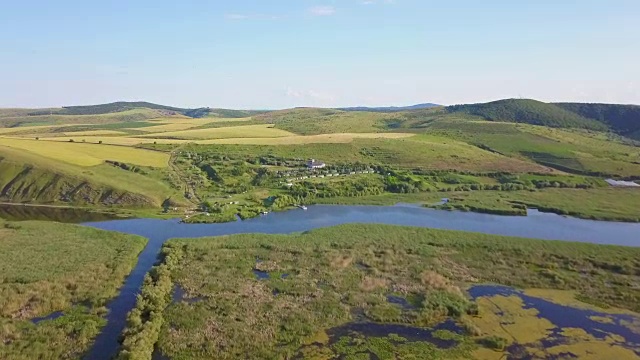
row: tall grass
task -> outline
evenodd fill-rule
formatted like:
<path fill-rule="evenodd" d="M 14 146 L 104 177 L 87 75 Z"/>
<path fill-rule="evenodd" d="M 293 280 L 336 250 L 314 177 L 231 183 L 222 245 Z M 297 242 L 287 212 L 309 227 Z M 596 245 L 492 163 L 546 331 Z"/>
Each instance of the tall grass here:
<path fill-rule="evenodd" d="M 105 324 L 106 303 L 117 294 L 118 289 L 137 261 L 137 256 L 147 242 L 143 238 L 98 230 L 74 225 L 42 222 L 30 222 L 10 223 L 0 220 L 0 344 L 0 359 L 77 358 L 88 349 L 93 339 Z M 62 311 L 62 317 L 33 324 L 30 319 L 45 316 Z"/>

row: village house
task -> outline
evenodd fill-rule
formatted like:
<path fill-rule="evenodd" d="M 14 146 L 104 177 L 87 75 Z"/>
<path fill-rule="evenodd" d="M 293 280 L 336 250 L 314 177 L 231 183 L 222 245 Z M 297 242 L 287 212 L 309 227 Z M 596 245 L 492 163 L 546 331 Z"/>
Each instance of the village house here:
<path fill-rule="evenodd" d="M 307 168 L 312 169 L 321 169 L 327 166 L 326 165 L 324 162 L 317 161 L 314 159 L 309 159 L 311 160 L 307 162 Z"/>

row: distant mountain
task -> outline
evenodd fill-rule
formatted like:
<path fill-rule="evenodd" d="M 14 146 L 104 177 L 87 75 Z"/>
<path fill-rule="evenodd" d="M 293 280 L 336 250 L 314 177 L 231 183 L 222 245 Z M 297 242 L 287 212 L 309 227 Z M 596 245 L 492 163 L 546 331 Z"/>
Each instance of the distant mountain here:
<path fill-rule="evenodd" d="M 528 99 L 507 99 L 487 103 L 449 106 L 445 109 L 451 113 L 464 113 L 481 117 L 493 121 L 515 122 L 561 128 L 579 128 L 602 131 L 606 131 L 610 128 L 602 122 L 592 118 L 587 118 L 579 114 L 556 105 Z"/>
<path fill-rule="evenodd" d="M 338 108 L 338 110 L 347 111 L 358 111 L 379 112 L 398 112 L 412 110 L 426 109 L 436 107 L 440 107 L 441 105 L 430 103 L 424 103 L 422 104 L 418 104 L 409 106 L 399 107 L 354 107 Z"/>
<path fill-rule="evenodd" d="M 113 102 L 115 103 L 81 106 L 65 106 L 61 112 L 57 113 L 61 115 L 96 115 L 120 112 L 140 108 L 145 108 L 157 110 L 163 110 L 178 113 L 183 113 L 194 110 L 167 106 L 146 102 Z"/>
<path fill-rule="evenodd" d="M 191 109 L 168 106 L 145 102 L 116 102 L 106 104 L 82 106 L 67 106 L 55 113 L 59 115 L 95 115 L 122 112 L 134 109 L 146 108 L 154 110 L 165 111 L 171 114 L 179 114 L 194 118 L 212 117 L 241 118 L 264 113 L 267 111 L 238 110 L 220 109 L 214 109 L 206 107 Z"/>

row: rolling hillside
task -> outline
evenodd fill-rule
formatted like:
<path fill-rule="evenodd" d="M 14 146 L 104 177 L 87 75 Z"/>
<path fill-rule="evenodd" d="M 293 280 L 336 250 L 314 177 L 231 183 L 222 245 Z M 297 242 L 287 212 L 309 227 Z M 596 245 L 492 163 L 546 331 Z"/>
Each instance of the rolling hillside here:
<path fill-rule="evenodd" d="M 139 108 L 118 112 L 101 114 L 79 115 L 66 115 L 53 111 L 49 114 L 33 115 L 39 112 L 32 112 L 31 115 L 13 116 L 0 117 L 0 127 L 8 128 L 12 128 L 32 126 L 55 125 L 93 124 L 97 125 L 121 123 L 129 123 L 153 119 L 165 116 L 167 115 L 158 110 L 143 108 Z"/>
<path fill-rule="evenodd" d="M 579 103 L 556 103 L 555 105 L 564 109 L 575 113 L 586 118 L 593 119 L 605 124 L 614 131 L 621 135 L 640 140 L 640 106 L 636 105 L 597 104 Z"/>
<path fill-rule="evenodd" d="M 265 113 L 268 111 L 248 110 L 239 110 L 204 108 L 188 109 L 162 105 L 146 102 L 115 102 L 106 104 L 82 106 L 70 106 L 59 108 L 33 109 L 0 109 L 0 127 L 17 127 L 47 125 L 72 124 L 92 125 L 102 124 L 129 123 L 161 118 L 244 118 Z"/>
<path fill-rule="evenodd" d="M 441 107 L 441 105 L 430 103 L 424 103 L 408 106 L 402 106 L 398 107 L 394 106 L 386 107 L 370 107 L 362 106 L 352 107 L 338 108 L 338 110 L 347 111 L 357 111 L 380 112 L 397 112 L 413 110 L 427 109 L 437 107 Z"/>
<path fill-rule="evenodd" d="M 96 166 L 80 166 L 43 157 L 37 154 L 15 148 L 0 146 L 0 201 L 49 204 L 98 205 L 110 205 L 144 207 L 159 207 L 164 200 L 175 195 L 176 191 L 159 180 L 104 163 Z"/>
<path fill-rule="evenodd" d="M 450 106 L 446 108 L 449 113 L 464 113 L 481 117 L 487 120 L 495 121 L 524 123 L 559 128 L 578 128 L 602 131 L 606 131 L 608 129 L 606 125 L 601 122 L 594 119 L 589 119 L 556 105 L 528 99 L 507 99 L 487 103 Z"/>

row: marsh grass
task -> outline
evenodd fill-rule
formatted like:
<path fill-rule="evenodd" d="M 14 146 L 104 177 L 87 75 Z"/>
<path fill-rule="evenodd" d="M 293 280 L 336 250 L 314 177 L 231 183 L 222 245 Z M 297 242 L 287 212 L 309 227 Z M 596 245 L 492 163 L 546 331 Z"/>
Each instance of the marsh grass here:
<path fill-rule="evenodd" d="M 377 225 L 347 225 L 290 235 L 238 235 L 204 239 L 172 240 L 163 249 L 167 274 L 190 295 L 203 300 L 193 303 L 172 303 L 159 315 L 157 308 L 148 310 L 153 325 L 146 326 L 136 323 L 139 329 L 157 328 L 157 321 L 162 321 L 158 345 L 161 352 L 175 358 L 210 358 L 229 359 L 245 356 L 256 358 L 312 358 L 322 355 L 351 357 L 370 353 L 385 359 L 391 354 L 420 355 L 424 358 L 467 358 L 479 346 L 500 347 L 500 340 L 480 342 L 482 332 L 471 318 L 478 315 L 478 306 L 468 299 L 461 289 L 469 283 L 490 282 L 520 287 L 567 289 L 604 304 L 637 311 L 640 297 L 637 259 L 640 255 L 640 249 L 565 242 L 530 240 L 460 232 Z M 447 319 L 457 320 L 465 333 L 457 336 L 457 345 L 450 349 L 442 349 L 429 342 L 403 342 L 394 337 L 368 338 L 355 335 L 331 340 L 328 344 L 308 343 L 320 332 L 356 321 L 366 321 L 427 327 L 436 325 Z M 156 295 L 149 289 L 149 296 L 138 299 L 139 307 L 166 305 L 167 294 Z M 415 308 L 405 308 L 387 301 L 389 294 L 404 298 Z M 252 271 L 257 268 L 270 273 L 267 279 L 256 279 Z M 153 344 L 154 338 L 129 343 Z M 162 289 L 172 289 L 162 280 Z"/>
<path fill-rule="evenodd" d="M 137 256 L 147 242 L 143 238 L 98 230 L 74 225 L 40 222 L 23 222 L 16 224 L 0 220 L 0 344 L 0 358 L 5 359 L 63 359 L 78 358 L 86 350 L 105 323 L 106 303 L 117 294 L 118 289 L 137 261 Z M 55 312 L 62 312 L 64 316 L 32 324 L 31 319 L 38 317 L 45 317 Z"/>

